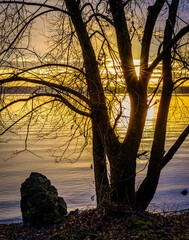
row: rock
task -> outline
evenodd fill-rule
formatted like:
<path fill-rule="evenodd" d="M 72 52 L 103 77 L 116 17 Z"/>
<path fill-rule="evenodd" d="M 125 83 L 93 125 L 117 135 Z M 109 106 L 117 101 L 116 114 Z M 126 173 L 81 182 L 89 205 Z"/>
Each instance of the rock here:
<path fill-rule="evenodd" d="M 79 214 L 79 209 L 75 209 L 77 210 L 70 211 L 69 215 L 67 216 L 75 216 Z"/>
<path fill-rule="evenodd" d="M 26 226 L 32 226 L 41 227 L 51 225 L 59 221 L 63 216 L 67 214 L 67 206 L 63 198 L 58 196 L 57 190 L 46 177 L 40 173 L 32 172 L 29 178 L 24 181 L 21 186 L 21 208 L 23 223 Z"/>
<path fill-rule="evenodd" d="M 181 192 L 182 195 L 186 195 L 188 193 L 187 189 L 183 189 Z"/>

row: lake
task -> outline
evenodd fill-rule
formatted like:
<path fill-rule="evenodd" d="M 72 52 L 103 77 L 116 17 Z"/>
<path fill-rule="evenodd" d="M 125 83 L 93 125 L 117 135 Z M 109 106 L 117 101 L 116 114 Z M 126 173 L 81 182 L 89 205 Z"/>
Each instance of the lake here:
<path fill-rule="evenodd" d="M 56 129 L 51 135 L 40 137 L 39 124 L 39 122 L 31 127 L 27 143 L 29 151 L 22 151 L 25 147 L 26 133 L 27 125 L 23 127 L 19 126 L 17 132 L 11 131 L 7 132 L 0 137 L 0 223 L 21 221 L 20 202 L 20 187 L 22 182 L 34 171 L 40 172 L 48 177 L 52 183 L 58 190 L 59 196 L 63 196 L 68 206 L 68 211 L 78 208 L 83 209 L 91 208 L 96 206 L 95 195 L 93 169 L 91 168 L 92 160 L 90 138 L 88 139 L 89 143 L 87 147 L 83 152 L 79 160 L 75 161 L 72 154 L 75 150 L 76 145 L 80 147 L 82 144 L 82 140 L 75 140 L 70 144 L 66 159 L 59 162 L 55 161 L 54 149 L 56 145 L 58 150 L 60 142 L 67 144 L 70 131 L 74 131 L 73 125 L 69 125 L 65 126 L 64 131 Z M 181 191 L 186 188 L 189 192 L 189 137 L 185 142 L 171 161 L 162 172 L 158 188 L 156 193 L 149 207 L 150 211 L 166 211 L 184 209 L 189 208 L 189 194 L 182 196 Z M 166 152 L 189 122 L 189 95 L 179 95 L 173 97 L 171 104 L 169 118 L 166 148 Z M 154 121 L 157 111 L 157 104 L 154 104 L 149 111 L 143 139 L 141 146 L 141 151 L 149 150 L 149 146 L 151 146 L 155 121 Z M 146 169 L 140 172 L 145 166 L 148 160 L 144 155 L 142 158 L 137 161 L 137 177 L 137 186 L 145 174 Z M 129 113 L 129 109 L 125 108 L 125 117 L 121 119 L 118 131 L 121 137 L 125 134 L 125 123 Z M 43 131 L 53 131 L 50 122 L 44 126 Z M 4 115 L 7 120 L 7 125 L 11 124 L 7 115 Z M 35 138 L 36 133 L 39 135 Z M 58 133 L 58 138 L 55 134 Z"/>

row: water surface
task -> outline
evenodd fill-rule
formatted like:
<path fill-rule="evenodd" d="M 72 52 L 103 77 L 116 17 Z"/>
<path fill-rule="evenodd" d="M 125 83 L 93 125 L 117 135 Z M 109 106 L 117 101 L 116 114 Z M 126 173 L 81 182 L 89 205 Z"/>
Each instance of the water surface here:
<path fill-rule="evenodd" d="M 48 177 L 52 183 L 58 190 L 59 196 L 63 196 L 68 206 L 68 211 L 73 210 L 77 208 L 82 209 L 90 208 L 96 206 L 93 169 L 91 167 L 92 161 L 91 146 L 89 145 L 82 154 L 79 160 L 75 162 L 70 155 L 70 159 L 65 159 L 57 163 L 52 153 L 53 148 L 61 143 L 66 143 L 69 132 L 72 126 L 67 127 L 63 132 L 59 132 L 59 138 L 53 137 L 55 139 L 43 138 L 36 140 L 35 135 L 39 128 L 36 123 L 30 130 L 29 138 L 27 142 L 29 151 L 24 151 L 15 155 L 16 151 L 22 151 L 25 147 L 26 133 L 26 126 L 20 129 L 16 134 L 10 131 L 0 137 L 0 222 L 8 222 L 21 221 L 20 202 L 20 187 L 22 182 L 34 171 L 40 172 Z M 184 209 L 189 207 L 189 194 L 182 196 L 181 191 L 185 188 L 189 190 L 189 139 L 187 138 L 185 142 L 171 161 L 162 172 L 158 188 L 153 200 L 148 208 L 153 211 L 163 211 Z M 179 95 L 177 98 L 173 97 L 169 119 L 166 148 L 166 152 L 189 122 L 189 95 Z M 154 121 L 157 111 L 157 105 L 154 105 L 149 112 L 143 140 L 141 144 L 141 151 L 148 150 L 152 143 L 153 131 L 155 122 Z M 145 156 L 138 160 L 137 167 L 137 171 L 143 169 L 148 160 Z M 124 135 L 126 127 L 122 120 L 119 131 L 120 136 Z M 139 184 L 147 169 L 137 174 L 137 185 Z M 73 142 L 69 148 L 68 154 L 76 147 L 76 142 Z M 125 116 L 130 112 L 126 107 Z M 53 126 L 47 124 L 45 128 L 49 128 Z M 79 147 L 82 143 L 78 140 L 77 143 Z"/>

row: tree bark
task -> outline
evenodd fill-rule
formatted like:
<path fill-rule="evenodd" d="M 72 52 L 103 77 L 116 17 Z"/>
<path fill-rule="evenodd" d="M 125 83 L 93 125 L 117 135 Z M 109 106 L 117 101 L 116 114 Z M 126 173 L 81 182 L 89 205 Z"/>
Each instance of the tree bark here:
<path fill-rule="evenodd" d="M 106 157 L 104 148 L 95 123 L 92 123 L 93 135 L 93 159 L 94 167 L 95 185 L 96 193 L 97 205 L 99 205 L 103 200 L 107 200 L 109 197 L 110 188 L 109 183 L 107 172 Z"/>

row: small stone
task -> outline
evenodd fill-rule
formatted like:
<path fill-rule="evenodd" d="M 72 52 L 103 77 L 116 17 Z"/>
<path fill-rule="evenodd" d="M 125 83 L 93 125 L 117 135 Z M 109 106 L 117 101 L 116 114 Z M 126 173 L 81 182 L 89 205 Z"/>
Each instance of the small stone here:
<path fill-rule="evenodd" d="M 70 211 L 69 216 L 75 216 L 79 214 L 79 209 L 75 209 L 77 210 Z"/>
<path fill-rule="evenodd" d="M 187 189 L 183 189 L 181 192 L 182 195 L 186 195 L 188 192 L 188 190 Z"/>

